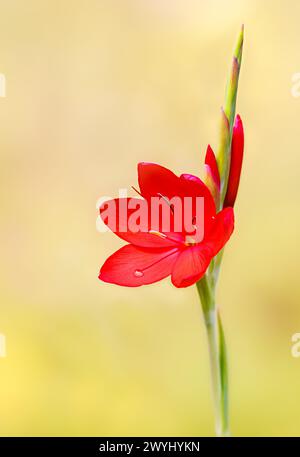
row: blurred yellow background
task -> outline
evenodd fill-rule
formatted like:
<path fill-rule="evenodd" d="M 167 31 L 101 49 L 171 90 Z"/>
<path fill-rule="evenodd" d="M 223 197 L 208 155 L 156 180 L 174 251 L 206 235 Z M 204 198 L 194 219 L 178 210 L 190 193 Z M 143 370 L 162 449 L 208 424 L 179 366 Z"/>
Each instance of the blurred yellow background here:
<path fill-rule="evenodd" d="M 300 1 L 256 0 L 27 0 L 0 0 L 0 72 L 6 75 L 7 97 L 0 99 L 1 209 L 0 332 L 6 336 L 7 358 L 0 358 L 0 435 L 155 435 L 186 436 L 214 434 L 209 368 L 204 326 L 195 287 L 178 290 L 167 280 L 144 288 L 128 289 L 101 283 L 97 278 L 101 263 L 123 243 L 112 234 L 99 234 L 96 230 L 96 200 L 103 195 L 117 196 L 118 189 L 137 184 L 136 165 L 139 161 L 156 161 L 178 172 L 201 173 L 206 145 L 217 146 L 219 113 L 234 44 L 241 24 L 245 22 L 245 41 L 237 108 L 244 121 L 246 140 L 244 167 L 236 209 L 236 231 L 226 249 L 218 293 L 229 349 L 231 425 L 233 435 L 300 435 L 300 403 L 299 394 L 300 360 L 291 356 L 291 335 L 300 331 L 299 249 L 300 99 L 291 95 L 292 75 L 300 71 Z"/>

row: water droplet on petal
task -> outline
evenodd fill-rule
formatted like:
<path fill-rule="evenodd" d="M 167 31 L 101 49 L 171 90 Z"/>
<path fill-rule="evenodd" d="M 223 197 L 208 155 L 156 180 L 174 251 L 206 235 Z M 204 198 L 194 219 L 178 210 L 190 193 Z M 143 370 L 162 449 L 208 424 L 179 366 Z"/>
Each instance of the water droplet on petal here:
<path fill-rule="evenodd" d="M 143 271 L 137 269 L 136 271 L 135 269 L 134 276 L 138 278 L 144 276 L 144 275 Z"/>

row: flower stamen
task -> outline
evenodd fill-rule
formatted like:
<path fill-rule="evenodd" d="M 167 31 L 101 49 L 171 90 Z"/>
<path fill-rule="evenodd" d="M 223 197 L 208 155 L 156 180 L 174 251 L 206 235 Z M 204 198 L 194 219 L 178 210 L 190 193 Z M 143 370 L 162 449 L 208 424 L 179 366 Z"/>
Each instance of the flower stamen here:
<path fill-rule="evenodd" d="M 161 232 L 154 230 L 150 230 L 148 233 L 159 237 L 176 243 L 178 244 L 182 244 L 183 243 L 179 240 L 172 238 Z"/>

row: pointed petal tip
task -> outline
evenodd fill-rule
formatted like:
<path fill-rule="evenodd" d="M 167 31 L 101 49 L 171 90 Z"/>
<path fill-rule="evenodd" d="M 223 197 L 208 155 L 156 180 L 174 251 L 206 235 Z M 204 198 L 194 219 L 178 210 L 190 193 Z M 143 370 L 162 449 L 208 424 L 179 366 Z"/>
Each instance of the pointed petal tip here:
<path fill-rule="evenodd" d="M 243 123 L 240 115 L 238 113 L 235 118 L 234 125 L 234 132 L 239 131 L 242 136 L 244 132 L 243 131 Z"/>
<path fill-rule="evenodd" d="M 162 166 L 154 162 L 140 161 L 142 162 L 138 162 L 137 167 L 138 172 L 142 170 L 145 167 L 155 166 L 163 168 Z"/>
<path fill-rule="evenodd" d="M 143 162 L 138 162 L 137 167 L 139 169 L 144 166 L 151 165 L 153 165 L 153 163 L 149 162 L 141 161 Z"/>
<path fill-rule="evenodd" d="M 180 175 L 180 179 L 183 179 L 189 181 L 193 181 L 202 185 L 203 185 L 203 181 L 198 177 L 194 175 L 188 173 L 184 173 Z"/>
<path fill-rule="evenodd" d="M 207 148 L 205 159 L 205 164 L 204 169 L 207 174 L 212 176 L 213 180 L 218 190 L 220 187 L 220 176 L 218 167 L 216 159 L 216 157 L 213 150 L 209 144 Z"/>
<path fill-rule="evenodd" d="M 213 154 L 214 156 L 214 152 L 211 146 L 210 145 L 209 143 L 206 150 L 205 160 L 205 164 L 209 164 L 210 158 Z"/>
<path fill-rule="evenodd" d="M 103 269 L 100 269 L 98 276 L 98 279 L 103 282 L 106 282 L 103 275 L 103 274 L 101 270 Z"/>

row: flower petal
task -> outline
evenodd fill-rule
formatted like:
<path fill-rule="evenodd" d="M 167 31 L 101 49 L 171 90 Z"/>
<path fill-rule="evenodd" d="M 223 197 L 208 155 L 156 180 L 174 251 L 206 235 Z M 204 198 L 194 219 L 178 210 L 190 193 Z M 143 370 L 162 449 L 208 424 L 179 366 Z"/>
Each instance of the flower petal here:
<path fill-rule="evenodd" d="M 220 177 L 217 163 L 215 155 L 210 145 L 208 145 L 206 154 L 205 159 L 205 164 L 209 166 L 213 179 L 219 190 L 220 188 Z"/>
<path fill-rule="evenodd" d="M 173 268 L 172 273 L 172 281 L 173 285 L 179 288 L 186 287 L 191 285 L 197 282 L 205 273 L 208 267 L 213 256 L 211 249 L 207 246 L 203 244 L 188 247 L 181 252 L 176 261 Z"/>
<path fill-rule="evenodd" d="M 147 200 L 136 198 L 119 198 L 105 201 L 99 209 L 102 220 L 114 233 L 122 239 L 137 246 L 148 248 L 166 248 L 169 246 L 176 246 L 183 241 L 183 237 L 180 233 L 162 232 L 163 226 L 160 213 L 160 218 L 158 222 L 159 226 L 151 233 L 152 226 L 151 223 L 151 209 Z M 139 221 L 136 220 L 137 211 L 139 214 Z M 170 214 L 170 226 L 173 223 Z"/>
<path fill-rule="evenodd" d="M 203 184 L 200 178 L 194 175 L 185 173 L 183 174 L 180 175 L 181 180 L 182 178 L 188 180 L 196 182 L 199 184 Z"/>
<path fill-rule="evenodd" d="M 235 121 L 233 129 L 232 143 L 231 148 L 231 156 L 230 169 L 229 173 L 227 190 L 225 199 L 223 207 L 233 207 L 235 202 L 238 190 L 243 159 L 244 143 L 244 134 L 242 121 L 239 115 L 237 115 Z"/>
<path fill-rule="evenodd" d="M 140 188 L 141 193 L 144 198 L 148 199 L 154 196 L 162 195 L 169 199 L 176 195 L 177 190 L 178 186 L 178 177 L 170 170 L 160 165 L 152 163 L 142 162 L 138 164 L 138 180 Z"/>
<path fill-rule="evenodd" d="M 192 175 L 182 174 L 180 177 L 181 182 L 180 189 L 182 196 L 192 197 L 193 203 L 193 215 L 196 216 L 197 212 L 197 198 L 203 198 L 204 202 L 204 223 L 203 232 L 204 234 L 210 231 L 212 220 L 216 214 L 216 208 L 214 199 L 208 187 L 198 178 Z M 203 220 L 200 219 L 200 221 L 196 219 L 196 227 L 197 225 L 200 232 L 199 224 L 203 224 Z"/>
<path fill-rule="evenodd" d="M 182 203 L 182 208 L 189 207 L 190 201 L 188 200 L 192 199 L 192 215 L 196 217 L 197 207 L 197 198 L 204 198 L 204 213 L 205 226 L 204 231 L 208 231 L 210 226 L 211 220 L 216 214 L 216 210 L 214 200 L 207 186 L 198 178 L 189 174 L 184 174 L 179 177 L 169 170 L 156 164 L 148 163 L 140 163 L 138 166 L 139 182 L 141 193 L 145 199 L 149 200 L 152 197 L 160 195 L 170 200 L 174 197 L 180 198 Z M 186 221 L 180 224 L 184 227 Z M 184 210 L 183 208 L 182 214 L 184 214 Z"/>
<path fill-rule="evenodd" d="M 178 249 L 174 248 L 164 249 L 144 249 L 129 244 L 121 248 L 108 258 L 100 270 L 99 279 L 105 282 L 131 287 L 136 287 L 156 282 L 170 275 L 175 261 L 178 256 Z"/>
<path fill-rule="evenodd" d="M 228 207 L 224 209 L 216 215 L 213 227 L 208 235 L 204 241 L 204 244 L 209 247 L 212 251 L 214 256 L 221 250 L 229 239 L 234 229 L 234 213 L 233 208 Z"/>
<path fill-rule="evenodd" d="M 142 162 L 138 164 L 138 179 L 141 193 L 144 198 L 148 199 L 153 196 L 162 195 L 169 199 L 175 196 L 181 198 L 186 196 L 191 197 L 203 197 L 207 199 L 207 208 L 208 212 L 215 213 L 214 202 L 209 190 L 206 185 L 202 182 L 200 178 L 190 174 L 183 174 L 179 177 L 175 175 L 172 171 L 158 164 Z"/>
<path fill-rule="evenodd" d="M 208 144 L 205 160 L 204 169 L 204 181 L 211 193 L 214 199 L 216 207 L 218 208 L 220 204 L 220 177 L 217 162 L 213 151 Z"/>

